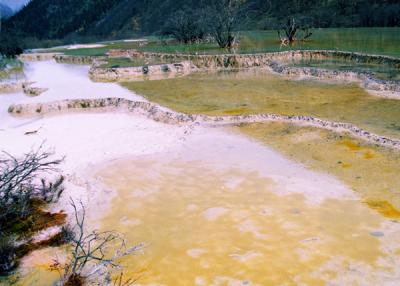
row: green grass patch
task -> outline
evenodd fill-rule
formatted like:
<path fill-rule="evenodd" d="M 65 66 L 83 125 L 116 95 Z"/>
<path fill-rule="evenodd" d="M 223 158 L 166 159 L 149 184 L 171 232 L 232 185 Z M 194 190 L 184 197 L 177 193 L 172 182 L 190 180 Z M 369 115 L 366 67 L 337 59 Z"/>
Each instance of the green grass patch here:
<path fill-rule="evenodd" d="M 91 48 L 73 49 L 68 49 L 63 51 L 63 52 L 65 55 L 76 56 L 105 56 L 106 54 L 109 50 L 110 49 L 106 47 L 102 47 L 100 48 Z"/>
<path fill-rule="evenodd" d="M 143 51 L 175 53 L 203 53 L 207 54 L 230 53 L 234 52 L 239 53 L 251 53 L 274 52 L 293 50 L 339 50 L 344 51 L 386 55 L 400 57 L 400 28 L 345 28 L 313 29 L 313 35 L 309 41 L 296 43 L 291 46 L 281 46 L 278 36 L 276 31 L 243 31 L 238 33 L 240 40 L 240 47 L 231 51 L 224 49 L 220 49 L 217 45 L 212 43 L 198 44 L 176 44 L 176 43 L 164 45 L 159 41 L 157 42 L 153 41 L 146 46 L 139 48 Z"/>
<path fill-rule="evenodd" d="M 213 43 L 188 44 L 178 43 L 167 44 L 159 42 L 152 42 L 147 45 L 138 49 L 144 51 L 162 53 L 185 53 L 192 54 L 196 53 L 201 54 L 206 54 L 229 53 L 229 50 L 224 49 L 220 49 L 217 44 Z"/>
<path fill-rule="evenodd" d="M 395 27 L 391 28 L 342 28 L 314 29 L 313 34 L 309 41 L 296 43 L 291 46 L 281 46 L 276 30 L 264 31 L 242 31 L 237 33 L 240 40 L 240 46 L 234 50 L 220 49 L 216 43 L 185 44 L 179 43 L 170 39 L 162 40 L 154 36 L 146 37 L 148 44 L 141 47 L 138 42 L 115 41 L 105 42 L 101 42 L 107 46 L 99 48 L 86 48 L 70 50 L 64 49 L 43 50 L 43 51 L 62 52 L 67 55 L 86 56 L 103 56 L 111 49 L 136 49 L 142 51 L 166 53 L 214 54 L 235 53 L 254 53 L 275 52 L 291 50 L 336 50 L 374 54 L 386 55 L 400 57 L 400 27 Z"/>

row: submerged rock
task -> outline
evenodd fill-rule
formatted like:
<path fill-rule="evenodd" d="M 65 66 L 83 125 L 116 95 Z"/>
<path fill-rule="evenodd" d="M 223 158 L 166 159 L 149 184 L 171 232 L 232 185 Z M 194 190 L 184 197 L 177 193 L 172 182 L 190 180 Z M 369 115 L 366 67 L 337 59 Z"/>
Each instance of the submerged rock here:
<path fill-rule="evenodd" d="M 372 236 L 377 237 L 383 237 L 384 235 L 384 233 L 380 231 L 374 231 L 370 233 Z"/>

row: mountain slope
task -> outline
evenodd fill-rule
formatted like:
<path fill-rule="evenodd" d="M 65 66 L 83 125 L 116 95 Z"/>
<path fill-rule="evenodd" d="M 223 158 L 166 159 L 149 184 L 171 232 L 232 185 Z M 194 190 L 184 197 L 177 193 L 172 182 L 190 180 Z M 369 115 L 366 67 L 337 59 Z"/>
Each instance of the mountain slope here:
<path fill-rule="evenodd" d="M 118 0 L 33 0 L 18 13 L 7 21 L 4 25 L 5 29 L 16 30 L 23 35 L 26 35 L 40 39 L 47 39 L 62 38 L 70 33 L 75 32 L 83 31 L 91 24 L 102 17 Z"/>
<path fill-rule="evenodd" d="M 168 19 L 173 16 L 176 11 L 185 7 L 189 7 L 193 10 L 197 9 L 202 5 L 199 3 L 206 3 L 213 0 L 139 0 L 119 0 L 104 16 L 101 20 L 93 24 L 89 30 L 89 33 L 100 35 L 113 35 L 126 32 L 127 33 L 137 32 L 147 34 L 159 31 Z"/>
<path fill-rule="evenodd" d="M 94 36 L 102 38 L 109 38 L 125 36 L 135 34 L 149 34 L 160 31 L 168 20 L 174 17 L 177 11 L 186 7 L 190 11 L 205 7 L 214 1 L 224 1 L 222 0 L 33 0 L 17 14 L 4 23 L 4 29 L 24 37 L 34 37 L 40 39 L 62 39 L 67 37 L 71 40 L 81 37 Z M 400 5 L 399 0 L 308 0 L 301 1 L 295 0 L 246 0 L 243 7 L 246 16 L 242 21 L 240 29 L 270 29 L 283 22 L 289 17 L 296 17 L 296 19 L 306 19 L 313 27 L 345 27 L 368 26 L 400 26 Z"/>
<path fill-rule="evenodd" d="M 137 17 L 142 5 L 143 5 L 142 0 L 138 0 L 134 1 L 130 0 L 119 0 L 104 14 L 102 18 L 95 22 L 91 24 L 88 29 L 87 34 L 103 36 L 120 34 L 125 32 L 123 31 L 134 31 L 139 29 L 137 20 L 138 21 Z"/>

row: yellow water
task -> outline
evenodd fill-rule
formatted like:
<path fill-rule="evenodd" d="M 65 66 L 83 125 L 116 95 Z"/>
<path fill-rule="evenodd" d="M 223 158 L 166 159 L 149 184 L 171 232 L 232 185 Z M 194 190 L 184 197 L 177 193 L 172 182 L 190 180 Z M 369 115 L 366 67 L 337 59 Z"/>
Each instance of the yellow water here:
<path fill-rule="evenodd" d="M 400 166 L 400 155 L 395 152 L 370 145 L 320 129 L 308 127 L 303 128 L 281 123 L 243 125 L 228 128 L 223 131 L 210 129 L 198 138 L 195 132 L 185 140 L 187 144 L 169 152 L 127 159 L 111 163 L 96 173 L 109 188 L 113 188 L 116 193 L 109 207 L 104 205 L 104 218 L 95 217 L 88 221 L 88 228 L 98 227 L 102 230 L 113 230 L 124 234 L 130 246 L 143 242 L 146 246 L 143 251 L 122 260 L 124 277 L 138 278 L 137 285 L 328 285 L 382 285 L 386 281 L 400 281 L 400 217 L 398 209 L 400 180 L 396 176 Z M 57 273 L 48 270 L 57 254 L 56 249 L 50 248 L 31 254 L 23 268 L 26 273 L 16 285 L 49 285 L 58 278 Z M 326 179 L 321 173 L 305 170 L 272 152 L 261 144 L 268 144 L 293 160 L 304 164 L 314 170 L 329 173 L 356 191 L 346 190 L 361 197 L 327 195 L 340 181 Z M 292 183 L 295 190 L 284 187 L 287 177 Z M 244 139 L 236 133 L 247 135 L 251 140 Z M 57 256 L 64 257 L 66 253 L 62 252 Z M 326 184 L 316 184 L 319 179 Z M 326 199 L 313 199 L 321 196 Z"/>
<path fill-rule="evenodd" d="M 271 113 L 289 115 L 307 115 L 335 121 L 352 123 L 373 132 L 383 135 L 400 138 L 400 100 L 384 99 L 370 95 L 363 89 L 354 84 L 332 84 L 312 81 L 308 80 L 298 81 L 274 75 L 261 70 L 249 70 L 237 72 L 223 72 L 207 74 L 193 74 L 186 77 L 166 80 L 123 83 L 124 86 L 145 97 L 149 100 L 178 111 L 192 114 L 197 113 L 212 115 L 232 115 L 266 113 Z"/>
<path fill-rule="evenodd" d="M 365 143 L 364 141 L 347 136 L 336 134 L 330 131 L 311 127 L 299 127 L 291 124 L 275 122 L 271 123 L 251 124 L 234 127 L 238 131 L 258 140 L 286 155 L 292 159 L 316 170 L 333 175 L 343 181 L 361 196 L 366 204 L 389 218 L 400 218 L 400 153 L 396 150 L 392 150 Z"/>
<path fill-rule="evenodd" d="M 117 190 L 117 196 L 113 199 L 110 211 L 102 221 L 101 229 L 113 229 L 125 234 L 131 243 L 143 242 L 148 243 L 143 254 L 130 257 L 123 262 L 125 275 L 139 279 L 138 285 L 324 285 L 329 281 L 338 283 L 332 285 L 379 285 L 384 275 L 391 276 L 396 266 L 384 263 L 387 259 L 397 259 L 400 254 L 398 247 L 390 250 L 384 244 L 384 239 L 390 239 L 398 244 L 400 237 L 385 232 L 384 237 L 373 236 L 374 232 L 381 230 L 385 218 L 358 200 L 330 199 L 311 205 L 302 194 L 277 194 L 274 180 L 254 170 L 248 170 L 235 166 L 223 168 L 201 161 L 162 158 L 158 156 L 115 163 L 97 174 L 103 178 L 105 184 Z"/>
<path fill-rule="evenodd" d="M 52 270 L 52 265 L 57 261 L 63 265 L 67 262 L 66 257 L 67 247 L 49 247 L 34 251 L 22 259 L 18 272 L 17 272 L 3 280 L 0 279 L 0 285 L 25 286 L 42 286 L 55 285 L 55 283 L 61 279 L 61 274 L 57 271 Z"/>

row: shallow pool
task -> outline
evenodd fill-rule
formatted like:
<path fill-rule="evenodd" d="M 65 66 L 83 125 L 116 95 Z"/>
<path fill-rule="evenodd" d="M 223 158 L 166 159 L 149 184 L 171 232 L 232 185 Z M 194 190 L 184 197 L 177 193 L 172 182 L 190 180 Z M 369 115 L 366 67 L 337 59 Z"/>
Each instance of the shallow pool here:
<path fill-rule="evenodd" d="M 122 263 L 129 266 L 123 271 L 126 276 L 138 278 L 138 285 L 324 285 L 329 282 L 333 285 L 379 285 L 386 281 L 399 281 L 398 265 L 391 264 L 399 258 L 399 224 L 389 219 L 356 197 L 347 197 L 345 189 L 340 189 L 340 182 L 326 178 L 321 174 L 304 170 L 300 166 L 288 164 L 286 160 L 267 156 L 263 152 L 271 152 L 255 143 L 230 145 L 225 139 L 216 137 L 217 143 L 201 141 L 186 150 L 116 162 L 97 173 L 108 186 L 114 188 L 117 194 L 113 200 L 110 211 L 101 222 L 101 229 L 114 229 L 125 234 L 131 243 L 146 242 L 146 247 L 143 253 L 128 258 Z M 279 167 L 286 171 L 279 176 Z"/>
<path fill-rule="evenodd" d="M 352 123 L 367 130 L 382 135 L 400 138 L 400 100 L 379 98 L 368 94 L 365 90 L 354 84 L 340 84 L 328 83 L 306 80 L 295 80 L 275 75 L 263 70 L 246 70 L 238 72 L 223 72 L 204 74 L 193 74 L 186 77 L 166 80 L 123 83 L 124 86 L 145 97 L 149 100 L 178 111 L 188 113 L 199 113 L 211 115 L 229 115 L 269 113 L 288 115 L 306 115 L 334 121 Z"/>
<path fill-rule="evenodd" d="M 272 147 L 294 160 L 307 166 L 314 170 L 320 171 L 334 176 L 344 182 L 362 197 L 364 203 L 376 210 L 386 217 L 400 219 L 400 179 L 398 175 L 400 168 L 400 155 L 398 151 L 381 147 L 344 135 L 337 134 L 331 131 L 310 127 L 301 127 L 286 123 L 273 122 L 273 123 L 248 124 L 232 127 L 237 131 L 257 140 L 268 146 Z"/>
<path fill-rule="evenodd" d="M 358 62 L 350 60 L 338 59 L 306 59 L 302 60 L 289 62 L 289 66 L 300 67 L 309 67 L 327 69 L 343 71 L 351 71 L 365 73 L 369 73 L 373 75 L 376 79 L 395 81 L 400 81 L 400 69 L 395 67 L 388 64 L 382 64 L 366 63 Z"/>

